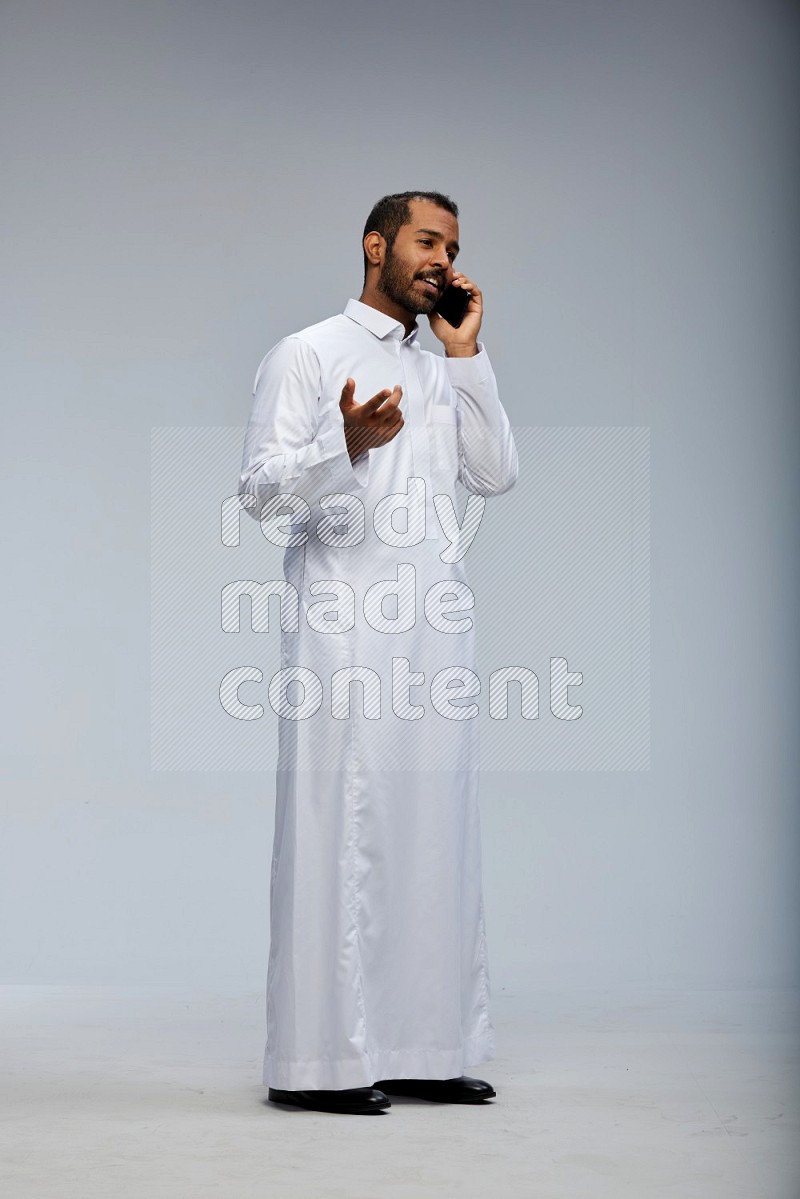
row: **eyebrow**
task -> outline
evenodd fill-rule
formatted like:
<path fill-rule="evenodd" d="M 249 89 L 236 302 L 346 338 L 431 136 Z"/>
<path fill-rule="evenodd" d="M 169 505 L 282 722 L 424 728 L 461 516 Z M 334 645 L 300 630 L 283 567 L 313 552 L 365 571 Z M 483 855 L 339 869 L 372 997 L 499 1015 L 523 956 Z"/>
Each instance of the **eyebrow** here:
<path fill-rule="evenodd" d="M 442 240 L 442 235 L 438 231 L 422 228 L 415 231 L 428 234 L 438 239 Z M 454 252 L 459 253 L 460 247 L 457 241 L 451 241 L 448 245 L 456 251 Z"/>

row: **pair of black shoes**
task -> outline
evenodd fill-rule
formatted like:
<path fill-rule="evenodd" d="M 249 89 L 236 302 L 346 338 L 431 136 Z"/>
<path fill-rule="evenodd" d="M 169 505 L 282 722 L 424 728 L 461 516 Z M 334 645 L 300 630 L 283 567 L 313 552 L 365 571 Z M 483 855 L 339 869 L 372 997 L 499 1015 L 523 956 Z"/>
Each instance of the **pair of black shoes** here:
<path fill-rule="evenodd" d="M 311 1110 L 357 1114 L 364 1114 L 383 1111 L 391 1106 L 389 1093 L 447 1103 L 480 1103 L 497 1095 L 489 1083 L 482 1080 L 462 1076 L 458 1078 L 442 1080 L 414 1079 L 398 1079 L 380 1080 L 370 1087 L 330 1090 L 308 1090 L 292 1091 L 269 1088 L 268 1097 L 272 1102 L 291 1105 Z"/>

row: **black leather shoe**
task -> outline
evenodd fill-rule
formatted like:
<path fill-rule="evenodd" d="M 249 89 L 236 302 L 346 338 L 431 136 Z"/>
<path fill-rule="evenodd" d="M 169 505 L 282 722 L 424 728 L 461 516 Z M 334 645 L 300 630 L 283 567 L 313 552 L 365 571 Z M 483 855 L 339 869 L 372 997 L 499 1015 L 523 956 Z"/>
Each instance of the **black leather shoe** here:
<path fill-rule="evenodd" d="M 282 1090 L 269 1087 L 268 1100 L 277 1103 L 292 1105 L 310 1110 L 356 1114 L 379 1112 L 392 1106 L 388 1096 L 380 1089 L 366 1087 L 335 1090 Z"/>
<path fill-rule="evenodd" d="M 496 1096 L 496 1092 L 488 1082 L 464 1076 L 457 1078 L 442 1080 L 418 1079 L 401 1079 L 379 1080 L 373 1085 L 385 1093 L 416 1097 L 436 1102 L 453 1103 L 477 1103 Z"/>

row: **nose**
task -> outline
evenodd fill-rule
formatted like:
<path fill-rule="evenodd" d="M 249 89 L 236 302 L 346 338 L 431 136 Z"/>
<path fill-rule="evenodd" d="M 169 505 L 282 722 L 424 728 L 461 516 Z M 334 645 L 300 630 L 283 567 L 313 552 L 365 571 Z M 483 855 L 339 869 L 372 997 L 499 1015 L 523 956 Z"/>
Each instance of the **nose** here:
<path fill-rule="evenodd" d="M 431 265 L 446 273 L 450 270 L 450 262 L 445 249 L 442 247 L 433 252 L 432 262 Z"/>

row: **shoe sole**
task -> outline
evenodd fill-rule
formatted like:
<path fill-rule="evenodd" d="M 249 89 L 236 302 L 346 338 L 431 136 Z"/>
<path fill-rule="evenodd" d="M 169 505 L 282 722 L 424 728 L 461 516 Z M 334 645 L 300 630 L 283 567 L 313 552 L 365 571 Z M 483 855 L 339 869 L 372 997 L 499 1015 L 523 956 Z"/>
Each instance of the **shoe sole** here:
<path fill-rule="evenodd" d="M 420 1093 L 401 1091 L 392 1089 L 389 1093 L 400 1097 L 420 1099 L 426 1102 L 457 1104 L 466 1104 L 475 1105 L 496 1097 L 496 1092 L 493 1090 L 489 1093 L 471 1098 L 446 1098 L 420 1094 Z"/>

